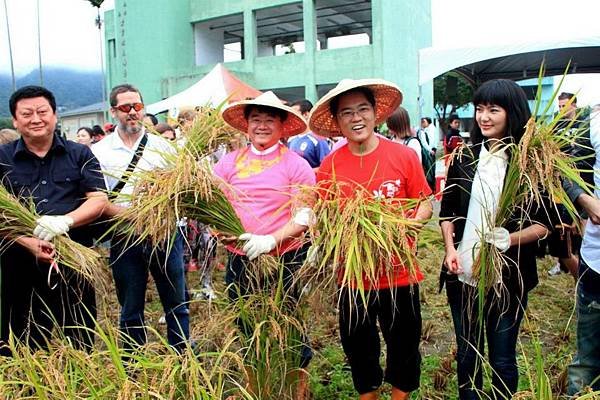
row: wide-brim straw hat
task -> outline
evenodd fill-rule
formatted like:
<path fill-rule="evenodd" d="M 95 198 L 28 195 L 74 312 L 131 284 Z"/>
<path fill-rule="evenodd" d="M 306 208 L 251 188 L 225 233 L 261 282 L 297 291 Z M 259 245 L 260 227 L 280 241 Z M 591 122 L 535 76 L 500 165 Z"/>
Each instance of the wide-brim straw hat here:
<path fill-rule="evenodd" d="M 335 117 L 330 110 L 330 103 L 332 99 L 354 88 L 363 87 L 369 88 L 373 93 L 375 100 L 375 124 L 378 125 L 384 122 L 398 107 L 402 102 L 403 95 L 398 86 L 391 82 L 380 79 L 361 79 L 357 80 L 345 79 L 338 83 L 336 87 L 331 90 L 318 101 L 313 108 L 309 118 L 309 126 L 311 131 L 322 136 L 341 136 L 342 134 Z"/>
<path fill-rule="evenodd" d="M 248 127 L 248 122 L 244 116 L 244 111 L 247 105 L 257 105 L 266 106 L 282 110 L 287 113 L 287 117 L 283 123 L 283 130 L 282 137 L 288 137 L 293 136 L 307 131 L 307 124 L 303 117 L 291 107 L 287 106 L 271 91 L 267 91 L 254 99 L 244 100 L 230 104 L 223 109 L 222 116 L 226 123 L 232 127 L 244 133 L 247 133 Z"/>

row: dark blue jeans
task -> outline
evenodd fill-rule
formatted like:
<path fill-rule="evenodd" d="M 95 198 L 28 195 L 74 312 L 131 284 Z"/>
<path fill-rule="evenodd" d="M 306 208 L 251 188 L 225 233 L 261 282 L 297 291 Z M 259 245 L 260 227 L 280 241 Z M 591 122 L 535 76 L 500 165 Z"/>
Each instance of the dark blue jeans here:
<path fill-rule="evenodd" d="M 168 343 L 178 349 L 185 347 L 189 334 L 189 309 L 185 299 L 185 284 L 183 258 L 183 237 L 178 233 L 170 253 L 153 248 L 147 240 L 135 246 L 128 245 L 114 238 L 110 253 L 110 260 L 118 298 L 121 307 L 120 324 L 120 329 L 126 336 L 125 348 L 132 348 L 137 345 L 144 345 L 147 340 L 144 318 L 145 296 L 149 271 L 153 276 L 166 317 Z"/>
<path fill-rule="evenodd" d="M 568 390 L 568 395 L 574 395 L 589 385 L 595 390 L 600 390 L 600 275 L 588 267 L 582 259 L 580 259 L 580 278 L 578 286 L 577 301 L 577 355 L 569 367 L 568 372 L 569 385 Z"/>
<path fill-rule="evenodd" d="M 460 400 L 481 399 L 483 381 L 482 374 L 482 367 L 484 352 L 484 341 L 487 337 L 489 366 L 492 370 L 492 388 L 496 399 L 510 399 L 517 389 L 518 383 L 518 370 L 516 356 L 516 344 L 520 325 L 527 302 L 527 293 L 521 293 L 516 290 L 504 291 L 502 296 L 498 297 L 494 292 L 490 293 L 485 300 L 483 319 L 479 317 L 477 288 L 464 284 L 458 280 L 452 279 L 446 282 L 447 293 L 452 315 L 457 343 L 457 371 L 459 390 L 459 396 Z"/>

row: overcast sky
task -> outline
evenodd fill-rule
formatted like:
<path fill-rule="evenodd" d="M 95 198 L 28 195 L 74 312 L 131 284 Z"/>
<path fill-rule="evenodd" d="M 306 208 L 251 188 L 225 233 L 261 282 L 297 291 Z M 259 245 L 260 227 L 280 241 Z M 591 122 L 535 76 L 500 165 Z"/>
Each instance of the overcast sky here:
<path fill-rule="evenodd" d="M 496 1 L 474 0 L 432 0 L 432 21 L 433 45 L 444 47 L 461 47 L 507 43 L 514 41 L 552 39 L 571 37 L 600 36 L 600 0 L 510 0 Z M 39 0 L 40 8 L 42 59 L 43 65 L 57 65 L 96 70 L 100 70 L 100 40 L 98 30 L 94 23 L 98 10 L 85 0 Z M 8 11 L 15 68 L 18 75 L 26 73 L 37 66 L 36 0 L 7 0 Z M 2 0 L 0 4 L 0 72 L 10 72 L 4 5 Z M 580 103 L 589 96 L 591 101 L 600 100 L 600 84 L 589 84 L 584 88 Z M 575 92 L 583 82 L 592 82 L 591 76 L 581 78 L 570 78 L 564 88 Z M 106 0 L 100 11 L 114 7 L 114 0 Z M 597 76 L 594 81 L 600 82 Z"/>
<path fill-rule="evenodd" d="M 42 57 L 42 65 L 60 65 L 86 69 L 100 70 L 100 41 L 99 34 L 94 22 L 97 15 L 97 9 L 86 0 L 39 0 L 40 6 L 40 22 Z M 7 5 L 15 71 L 19 74 L 26 73 L 37 66 L 38 56 L 36 0 L 7 0 Z M 4 5 L 2 0 L 0 4 L 0 72 L 10 72 L 9 54 Z"/>

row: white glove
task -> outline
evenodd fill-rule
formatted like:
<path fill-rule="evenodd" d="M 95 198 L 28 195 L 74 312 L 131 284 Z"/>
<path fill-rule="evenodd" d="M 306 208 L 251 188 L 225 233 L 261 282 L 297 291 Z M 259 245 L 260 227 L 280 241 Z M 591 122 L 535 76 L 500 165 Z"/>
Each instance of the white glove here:
<path fill-rule="evenodd" d="M 314 225 L 316 218 L 314 213 L 312 209 L 307 207 L 305 207 L 297 210 L 295 214 L 292 219 L 295 224 L 306 226 L 310 226 Z"/>
<path fill-rule="evenodd" d="M 74 222 L 71 217 L 65 215 L 51 216 L 47 215 L 41 217 L 36 220 L 37 224 L 33 232 L 34 236 L 46 241 L 52 240 L 55 236 L 62 235 L 68 232 L 70 227 Z"/>
<path fill-rule="evenodd" d="M 306 261 L 307 265 L 311 265 L 309 266 L 314 267 L 316 266 L 318 261 L 319 251 L 320 250 L 318 245 L 311 245 L 308 250 L 307 252 Z"/>
<path fill-rule="evenodd" d="M 488 243 L 492 244 L 502 252 L 507 251 L 510 247 L 510 235 L 507 229 L 500 227 L 495 227 L 490 231 L 486 232 L 484 236 L 484 240 Z"/>
<path fill-rule="evenodd" d="M 275 238 L 271 235 L 258 235 L 250 233 L 245 233 L 239 236 L 239 240 L 247 240 L 247 242 L 242 249 L 250 260 L 257 258 L 260 254 L 268 253 L 273 250 L 276 246 L 276 242 Z"/>

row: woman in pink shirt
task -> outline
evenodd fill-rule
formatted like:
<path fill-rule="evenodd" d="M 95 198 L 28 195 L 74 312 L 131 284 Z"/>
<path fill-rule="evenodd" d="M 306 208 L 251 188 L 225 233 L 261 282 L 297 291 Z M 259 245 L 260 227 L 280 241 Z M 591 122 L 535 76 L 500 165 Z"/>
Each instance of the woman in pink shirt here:
<path fill-rule="evenodd" d="M 284 265 L 283 282 L 287 293 L 297 300 L 297 291 L 293 284 L 295 271 L 304 263 L 308 246 L 302 237 L 312 219 L 312 211 L 302 199 L 301 187 L 315 185 L 315 175 L 308 162 L 282 144 L 281 139 L 290 137 L 306 131 L 307 125 L 303 118 L 291 108 L 286 106 L 270 91 L 252 100 L 246 100 L 231 104 L 223 110 L 223 117 L 227 124 L 247 135 L 250 145 L 227 154 L 214 166 L 214 173 L 226 183 L 225 191 L 244 227 L 246 232 L 234 241 L 227 241 L 226 246 L 229 252 L 226 279 L 229 289 L 229 297 L 232 302 L 251 292 L 251 273 L 248 262 L 264 254 L 277 255 Z M 305 368 L 313 355 L 310 348 L 305 344 L 302 349 L 300 367 Z M 240 326 L 242 333 L 250 327 Z"/>

